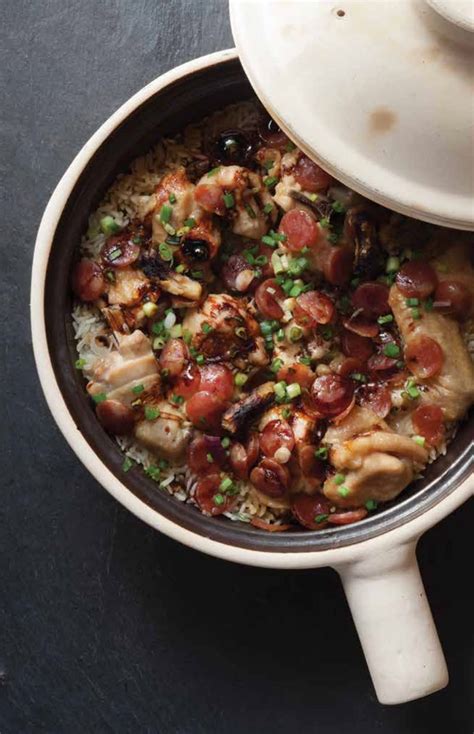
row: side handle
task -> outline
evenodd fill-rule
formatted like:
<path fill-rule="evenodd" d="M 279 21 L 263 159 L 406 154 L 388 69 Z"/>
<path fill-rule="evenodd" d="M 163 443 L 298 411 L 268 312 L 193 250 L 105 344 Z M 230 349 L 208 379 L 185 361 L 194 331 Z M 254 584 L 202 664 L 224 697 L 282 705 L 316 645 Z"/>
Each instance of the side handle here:
<path fill-rule="evenodd" d="M 387 551 L 381 555 L 336 568 L 341 578 L 379 701 L 384 704 L 397 704 L 419 698 L 444 688 L 448 682 L 448 671 L 420 574 L 415 552 L 416 541 Z"/>

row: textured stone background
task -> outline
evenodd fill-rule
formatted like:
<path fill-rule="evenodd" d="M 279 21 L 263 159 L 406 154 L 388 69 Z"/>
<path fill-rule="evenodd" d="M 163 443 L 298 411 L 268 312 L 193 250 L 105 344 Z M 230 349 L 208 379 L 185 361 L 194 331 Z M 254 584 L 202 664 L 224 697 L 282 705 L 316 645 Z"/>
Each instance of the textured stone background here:
<path fill-rule="evenodd" d="M 232 45 L 226 0 L 3 0 L 0 4 L 1 154 L 0 158 L 2 223 L 0 279 L 1 418 L 0 581 L 0 734 L 86 734 L 99 732 L 181 734 L 307 734 L 412 734 L 429 733 L 473 734 L 472 552 L 473 504 L 464 507 L 420 542 L 421 565 L 451 672 L 451 688 L 424 700 L 396 708 L 378 706 L 337 576 L 329 570 L 287 573 L 234 566 L 193 552 L 151 530 L 118 506 L 82 467 L 59 434 L 41 395 L 32 360 L 28 314 L 30 268 L 35 232 L 51 191 L 76 152 L 94 131 L 132 93 L 165 70 L 201 54 Z"/>

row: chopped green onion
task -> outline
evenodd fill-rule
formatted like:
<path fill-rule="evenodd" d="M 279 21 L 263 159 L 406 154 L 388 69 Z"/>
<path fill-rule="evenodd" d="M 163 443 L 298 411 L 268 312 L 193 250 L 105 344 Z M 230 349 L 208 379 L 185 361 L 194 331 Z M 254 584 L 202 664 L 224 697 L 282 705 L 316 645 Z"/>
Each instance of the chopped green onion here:
<path fill-rule="evenodd" d="M 121 228 L 119 224 L 115 220 L 112 216 L 109 215 L 104 217 L 100 220 L 100 227 L 104 235 L 111 235 L 117 233 Z"/>
<path fill-rule="evenodd" d="M 225 499 L 222 494 L 218 493 L 214 495 L 213 500 L 215 504 L 219 506 L 225 503 Z"/>
<path fill-rule="evenodd" d="M 160 336 L 157 336 L 153 341 L 153 349 L 156 350 L 162 349 L 166 341 L 164 337 Z"/>
<path fill-rule="evenodd" d="M 192 217 L 185 220 L 184 219 L 184 224 L 186 227 L 193 228 L 196 226 L 196 220 Z"/>
<path fill-rule="evenodd" d="M 81 358 L 81 359 L 76 360 L 75 364 L 75 368 L 81 370 L 82 370 L 86 363 L 86 360 Z"/>
<path fill-rule="evenodd" d="M 328 519 L 329 515 L 327 514 L 320 514 L 315 517 L 315 522 L 319 524 L 324 522 Z"/>
<path fill-rule="evenodd" d="M 282 285 L 282 288 L 285 293 L 285 294 L 289 296 L 290 292 L 294 286 L 294 281 L 290 279 L 286 279 Z"/>
<path fill-rule="evenodd" d="M 183 264 L 179 264 L 175 269 L 176 272 L 180 274 L 184 273 L 186 269 L 186 266 Z"/>
<path fill-rule="evenodd" d="M 345 212 L 345 208 L 343 204 L 339 201 L 333 201 L 332 205 L 332 209 L 337 213 L 343 213 Z"/>
<path fill-rule="evenodd" d="M 160 415 L 160 410 L 156 408 L 149 406 L 145 406 L 144 413 L 146 420 L 152 421 L 153 420 L 157 419 Z"/>
<path fill-rule="evenodd" d="M 432 298 L 428 298 L 424 303 L 424 307 L 426 311 L 431 311 L 433 308 L 433 300 Z"/>
<path fill-rule="evenodd" d="M 165 242 L 161 242 L 163 243 L 160 243 L 158 248 L 160 256 L 164 261 L 171 261 L 173 258 L 173 253 L 170 247 Z"/>
<path fill-rule="evenodd" d="M 214 459 L 211 453 L 207 453 L 206 456 L 206 458 L 209 463 L 213 463 Z"/>
<path fill-rule="evenodd" d="M 234 378 L 234 382 L 236 386 L 241 387 L 246 383 L 248 378 L 247 377 L 244 373 L 237 373 Z"/>
<path fill-rule="evenodd" d="M 137 395 L 143 392 L 145 388 L 143 384 L 138 384 L 132 388 L 132 393 L 133 393 Z"/>
<path fill-rule="evenodd" d="M 106 400 L 107 399 L 107 395 L 106 394 L 102 392 L 103 393 L 98 393 L 92 396 L 93 401 L 97 404 L 98 404 Z"/>
<path fill-rule="evenodd" d="M 264 206 L 263 211 L 266 214 L 268 214 L 273 211 L 274 207 L 273 204 L 269 203 L 268 203 Z"/>
<path fill-rule="evenodd" d="M 233 486 L 233 482 L 231 478 L 229 477 L 225 477 L 220 483 L 219 488 L 222 492 L 226 492 L 232 488 Z"/>
<path fill-rule="evenodd" d="M 330 224 L 330 222 L 328 218 L 327 217 L 323 217 L 319 222 L 319 223 L 322 228 L 329 228 Z"/>
<path fill-rule="evenodd" d="M 182 336 L 182 324 L 176 324 L 171 327 L 169 331 L 171 338 L 178 338 Z"/>
<path fill-rule="evenodd" d="M 422 436 L 419 435 L 415 435 L 412 437 L 415 443 L 423 447 L 425 444 L 425 438 Z"/>
<path fill-rule="evenodd" d="M 327 239 L 330 243 L 334 245 L 337 244 L 340 238 L 340 236 L 339 234 L 335 232 L 332 232 L 328 234 Z"/>
<path fill-rule="evenodd" d="M 181 395 L 172 394 L 170 398 L 171 402 L 172 402 L 177 405 L 181 405 L 184 401 L 184 397 Z"/>
<path fill-rule="evenodd" d="M 400 348 L 395 343 L 391 342 L 390 342 L 383 347 L 383 354 L 388 357 L 391 358 L 395 358 L 399 356 L 400 352 Z"/>
<path fill-rule="evenodd" d="M 267 172 L 271 170 L 271 168 L 273 168 L 275 162 L 272 160 L 267 160 L 269 161 L 264 161 L 262 165 L 264 165 L 263 166 Z"/>
<path fill-rule="evenodd" d="M 333 329 L 329 326 L 323 326 L 319 328 L 319 332 L 324 340 L 328 341 L 332 338 L 333 334 Z"/>
<path fill-rule="evenodd" d="M 288 142 L 285 146 L 285 151 L 287 152 L 291 152 L 296 149 L 296 145 L 293 142 L 289 141 Z"/>
<path fill-rule="evenodd" d="M 264 185 L 268 188 L 272 187 L 278 182 L 278 178 L 274 176 L 269 176 L 263 179 L 263 181 Z"/>
<path fill-rule="evenodd" d="M 249 203 L 245 204 L 245 209 L 251 219 L 255 219 L 256 217 L 257 216 L 255 211 Z"/>
<path fill-rule="evenodd" d="M 319 447 L 319 448 L 315 450 L 315 457 L 322 460 L 326 460 L 328 457 L 328 448 L 326 447 Z"/>
<path fill-rule="evenodd" d="M 308 356 L 302 356 L 299 358 L 299 362 L 304 365 L 309 366 L 311 365 L 311 358 Z"/>
<path fill-rule="evenodd" d="M 191 343 L 192 339 L 192 335 L 190 331 L 186 329 L 183 329 L 182 337 L 185 343 L 188 345 Z"/>
<path fill-rule="evenodd" d="M 160 214 L 160 219 L 161 223 L 165 224 L 169 223 L 172 215 L 172 207 L 166 204 L 164 204 L 161 209 Z"/>
<path fill-rule="evenodd" d="M 341 485 L 338 489 L 338 494 L 342 497 L 346 497 L 349 495 L 350 491 L 351 490 L 347 487 L 343 485 Z"/>
<path fill-rule="evenodd" d="M 271 334 L 273 330 L 272 323 L 273 322 L 267 321 L 264 321 L 260 322 L 260 327 L 261 333 L 265 336 Z"/>
<path fill-rule="evenodd" d="M 281 328 L 279 328 L 276 333 L 276 337 L 277 341 L 283 341 L 285 337 L 285 334 L 283 329 Z"/>
<path fill-rule="evenodd" d="M 197 270 L 195 271 L 191 271 L 191 274 L 192 278 L 198 279 L 202 277 L 203 274 L 202 271 Z"/>
<path fill-rule="evenodd" d="M 143 311 L 148 318 L 152 317 L 156 314 L 158 310 L 158 306 L 154 303 L 150 301 L 149 301 L 143 304 Z"/>
<path fill-rule="evenodd" d="M 380 316 L 377 318 L 377 322 L 381 325 L 385 325 L 384 324 L 393 322 L 393 316 L 392 314 L 388 314 L 386 315 Z"/>
<path fill-rule="evenodd" d="M 400 261 L 398 257 L 390 256 L 387 261 L 385 270 L 388 274 L 397 272 L 399 270 L 400 266 Z"/>
<path fill-rule="evenodd" d="M 226 207 L 227 208 L 231 208 L 234 206 L 235 202 L 234 196 L 230 193 L 225 193 L 223 196 L 224 203 Z"/>
<path fill-rule="evenodd" d="M 268 257 L 264 255 L 259 255 L 259 256 L 255 258 L 255 264 L 258 265 L 266 265 L 268 262 Z"/>
<path fill-rule="evenodd" d="M 169 201 L 171 204 L 175 204 L 177 200 L 176 196 L 172 191 L 169 195 Z"/>
<path fill-rule="evenodd" d="M 415 307 L 411 309 L 411 315 L 414 320 L 419 320 L 421 317 L 421 313 L 419 308 L 417 307 Z"/>
<path fill-rule="evenodd" d="M 315 193 L 309 193 L 308 195 L 307 193 L 307 198 L 309 198 L 313 203 L 318 200 L 319 196 Z"/>
<path fill-rule="evenodd" d="M 345 479 L 345 475 L 338 473 L 334 476 L 334 481 L 337 485 L 341 485 L 344 483 Z"/>
<path fill-rule="evenodd" d="M 362 383 L 366 382 L 366 376 L 363 374 L 359 372 L 355 372 L 350 374 L 350 377 L 354 380 Z"/>
<path fill-rule="evenodd" d="M 221 166 L 217 166 L 213 168 L 207 173 L 207 177 L 212 177 L 217 174 L 220 170 Z"/>
<path fill-rule="evenodd" d="M 110 283 L 111 282 L 115 282 L 116 278 L 115 279 L 115 275 L 112 271 L 108 270 L 105 272 L 106 276 Z"/>
<path fill-rule="evenodd" d="M 205 358 L 203 354 L 198 354 L 196 357 L 196 363 L 199 365 L 203 365 L 205 362 Z"/>
<path fill-rule="evenodd" d="M 304 289 L 304 286 L 299 284 L 294 284 L 290 290 L 289 294 L 290 296 L 296 298 L 303 293 Z"/>
<path fill-rule="evenodd" d="M 159 468 L 157 466 L 151 465 L 145 469 L 145 473 L 151 478 L 155 481 L 159 481 L 161 473 Z"/>
<path fill-rule="evenodd" d="M 286 383 L 283 381 L 281 381 L 275 384 L 273 389 L 278 399 L 284 399 L 286 396 Z"/>
<path fill-rule="evenodd" d="M 205 322 L 204 321 L 201 327 L 201 328 L 204 334 L 208 334 L 212 332 L 215 329 L 209 323 Z"/>
<path fill-rule="evenodd" d="M 270 230 L 270 234 L 273 238 L 274 239 L 279 242 L 283 242 L 286 241 L 287 237 L 288 236 L 283 233 L 279 232 L 275 232 L 274 230 Z"/>
<path fill-rule="evenodd" d="M 292 383 L 286 387 L 286 392 L 289 399 L 293 399 L 301 395 L 301 386 L 297 383 Z"/>
<path fill-rule="evenodd" d="M 262 243 L 263 243 L 271 247 L 275 247 L 276 244 L 274 238 L 268 235 L 264 235 L 261 239 Z"/>
<path fill-rule="evenodd" d="M 137 236 L 132 238 L 132 242 L 135 244 L 141 244 L 142 242 L 142 241 L 141 237 Z"/>
<path fill-rule="evenodd" d="M 114 261 L 120 257 L 121 257 L 122 253 L 122 249 L 121 248 L 117 246 L 110 252 L 109 252 L 107 257 L 109 261 Z"/>
<path fill-rule="evenodd" d="M 127 472 L 134 466 L 134 462 L 127 456 L 124 460 L 122 466 L 122 471 Z"/>
<path fill-rule="evenodd" d="M 282 416 L 286 421 L 291 415 L 291 409 L 286 407 L 282 409 Z"/>
<path fill-rule="evenodd" d="M 406 392 L 408 396 L 412 399 L 416 399 L 420 397 L 421 393 L 420 391 L 415 384 L 413 379 L 409 379 L 406 384 L 405 389 Z"/>
<path fill-rule="evenodd" d="M 272 372 L 276 374 L 281 368 L 283 365 L 283 361 L 279 358 L 277 358 L 273 360 L 273 361 L 270 368 Z"/>
<path fill-rule="evenodd" d="M 407 298 L 406 301 L 406 305 L 411 307 L 414 306 L 418 306 L 419 304 L 419 299 L 417 298 Z"/>
<path fill-rule="evenodd" d="M 228 448 L 230 445 L 230 439 L 227 437 L 223 437 L 221 440 L 221 444 L 223 448 Z"/>
<path fill-rule="evenodd" d="M 365 506 L 367 510 L 372 511 L 376 509 L 378 505 L 377 501 L 373 500 L 374 499 L 370 499 L 366 501 Z"/>
<path fill-rule="evenodd" d="M 289 337 L 292 342 L 295 342 L 301 339 L 303 332 L 301 328 L 296 326 L 292 326 L 289 331 Z"/>

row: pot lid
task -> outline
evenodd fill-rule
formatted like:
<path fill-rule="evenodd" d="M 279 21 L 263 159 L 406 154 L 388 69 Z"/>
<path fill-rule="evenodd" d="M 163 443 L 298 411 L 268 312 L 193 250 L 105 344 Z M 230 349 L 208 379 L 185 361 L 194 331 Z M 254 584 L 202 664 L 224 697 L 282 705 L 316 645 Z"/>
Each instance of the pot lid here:
<path fill-rule="evenodd" d="M 392 209 L 423 220 L 461 229 L 474 229 L 474 3 L 470 0 L 247 0 L 230 0 L 232 30 L 241 62 L 260 100 L 288 136 L 323 168 L 359 193 Z"/>

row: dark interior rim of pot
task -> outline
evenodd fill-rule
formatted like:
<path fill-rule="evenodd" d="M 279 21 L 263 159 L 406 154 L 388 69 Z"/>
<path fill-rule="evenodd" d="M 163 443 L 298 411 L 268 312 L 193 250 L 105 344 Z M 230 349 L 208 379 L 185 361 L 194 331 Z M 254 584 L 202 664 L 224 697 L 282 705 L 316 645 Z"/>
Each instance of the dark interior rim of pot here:
<path fill-rule="evenodd" d="M 400 498 L 357 524 L 317 531 L 299 531 L 280 533 L 270 533 L 223 518 L 210 518 L 203 515 L 194 507 L 177 501 L 136 467 L 125 474 L 122 469 L 123 455 L 114 440 L 106 434 L 98 422 L 85 392 L 81 373 L 75 369 L 75 347 L 71 319 L 71 298 L 69 288 L 69 273 L 75 249 L 86 226 L 89 212 L 95 209 L 105 192 L 119 172 L 126 169 L 131 160 L 144 152 L 163 135 L 174 135 L 189 123 L 197 121 L 211 112 L 227 105 L 254 96 L 238 60 L 232 59 L 194 72 L 168 86 L 150 98 L 122 122 L 99 148 L 80 175 L 61 215 L 54 237 L 46 277 L 44 305 L 48 346 L 57 382 L 74 421 L 87 443 L 112 473 L 138 498 L 175 524 L 195 533 L 229 545 L 261 551 L 280 552 L 305 552 L 331 549 L 361 542 L 396 528 L 419 516 L 454 491 L 472 470 L 473 421 L 463 423 L 447 453 L 427 468 L 424 478 L 414 483 Z"/>

